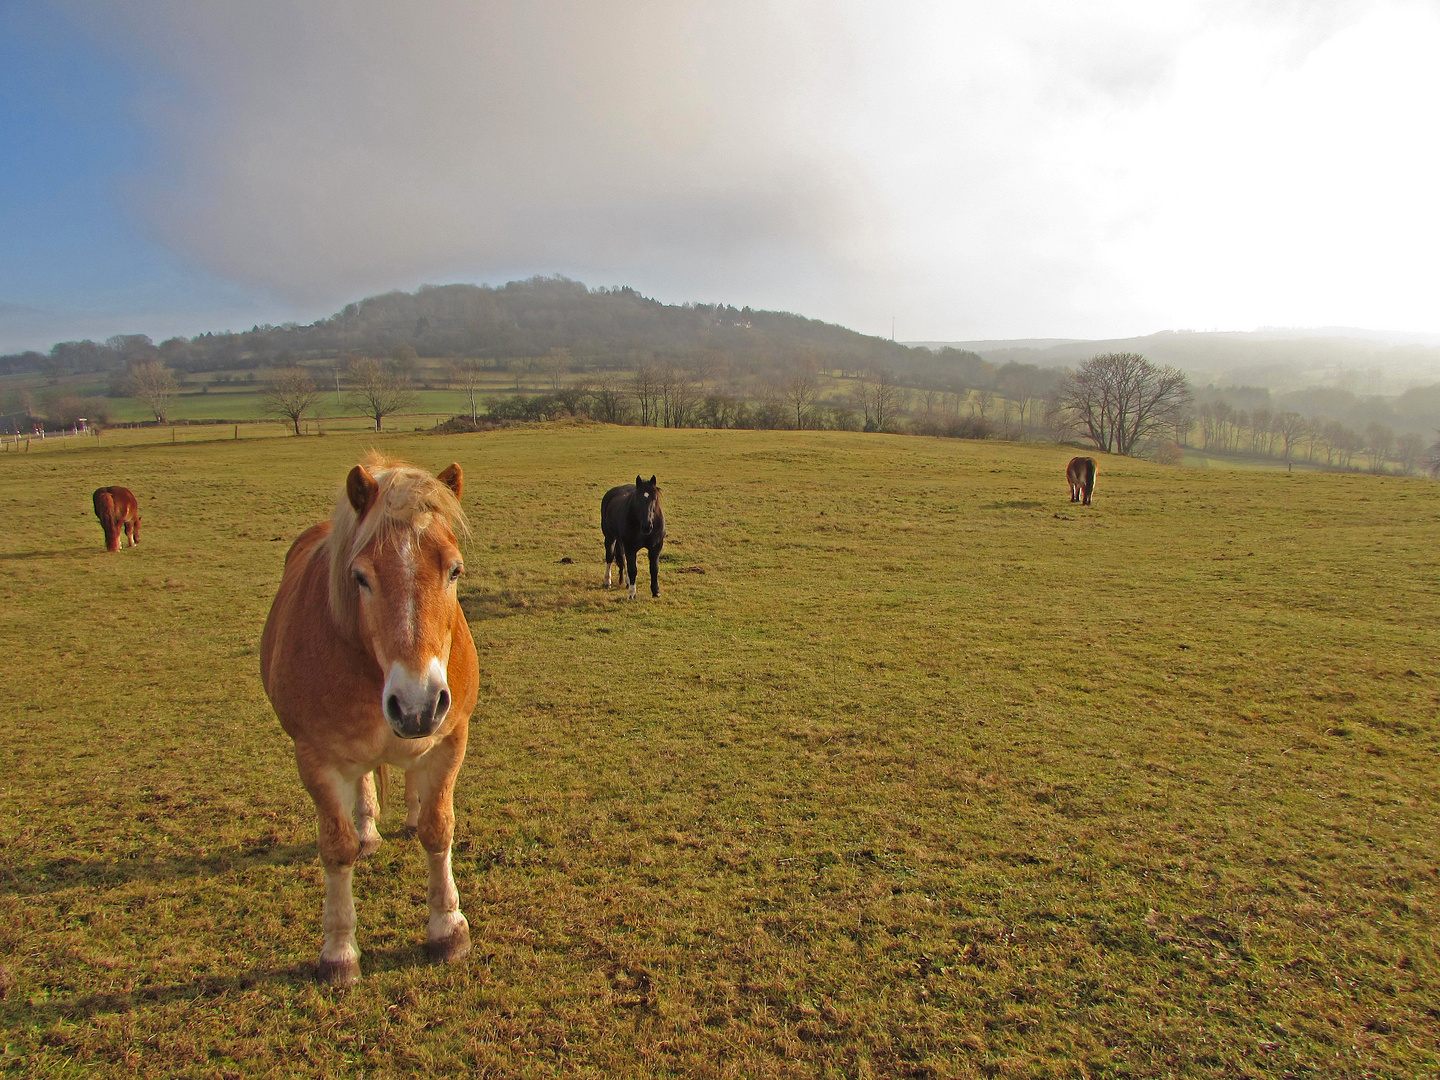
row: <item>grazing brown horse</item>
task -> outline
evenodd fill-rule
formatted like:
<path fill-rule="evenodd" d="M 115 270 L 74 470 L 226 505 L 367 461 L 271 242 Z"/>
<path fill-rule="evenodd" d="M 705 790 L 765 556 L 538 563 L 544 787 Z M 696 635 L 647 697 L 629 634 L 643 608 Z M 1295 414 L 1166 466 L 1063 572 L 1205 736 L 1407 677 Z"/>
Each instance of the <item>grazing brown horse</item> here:
<path fill-rule="evenodd" d="M 648 553 L 652 596 L 659 597 L 658 562 L 665 538 L 664 516 L 660 506 L 660 492 L 654 474 L 647 482 L 637 475 L 635 484 L 618 486 L 609 490 L 602 498 L 602 531 L 605 539 L 606 569 L 604 587 L 611 588 L 611 563 L 620 563 L 622 581 L 628 585 L 629 599 L 635 599 L 638 549 L 644 547 Z"/>
<path fill-rule="evenodd" d="M 451 870 L 453 786 L 465 752 L 469 717 L 478 696 L 478 656 L 457 596 L 457 580 L 464 569 L 456 535 L 465 531 L 460 466 L 452 464 L 437 476 L 373 454 L 351 470 L 330 521 L 313 525 L 293 543 L 261 641 L 261 681 L 283 727 L 293 740 L 298 772 L 318 811 L 318 851 L 327 875 L 319 978 L 336 985 L 360 978 L 351 882 L 354 863 L 380 846 L 376 821 L 388 784 L 387 765 L 406 773 L 407 825 L 415 828 L 429 862 L 427 950 L 433 962 L 453 961 L 469 953 L 470 938 Z"/>
<path fill-rule="evenodd" d="M 1068 464 L 1066 474 L 1070 490 L 1072 502 L 1083 500 L 1083 505 L 1090 505 L 1096 474 L 1096 461 L 1089 457 L 1074 457 Z"/>
<path fill-rule="evenodd" d="M 129 489 L 119 486 L 110 486 L 97 489 L 92 496 L 94 511 L 104 530 L 106 550 L 113 552 L 120 550 L 122 534 L 129 539 L 131 548 L 138 542 L 140 519 L 137 499 Z"/>

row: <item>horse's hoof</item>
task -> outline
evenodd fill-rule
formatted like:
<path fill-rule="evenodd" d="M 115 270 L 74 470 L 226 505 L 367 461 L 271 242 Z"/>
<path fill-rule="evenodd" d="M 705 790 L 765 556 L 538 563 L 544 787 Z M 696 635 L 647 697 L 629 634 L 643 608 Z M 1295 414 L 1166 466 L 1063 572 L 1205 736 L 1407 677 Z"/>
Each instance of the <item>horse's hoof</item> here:
<path fill-rule="evenodd" d="M 321 957 L 318 967 L 318 981 L 330 986 L 346 986 L 359 981 L 361 977 L 358 959 L 327 960 Z"/>
<path fill-rule="evenodd" d="M 375 853 L 382 845 L 382 839 L 378 834 L 372 838 L 361 839 L 358 855 L 359 858 L 365 858 Z"/>
<path fill-rule="evenodd" d="M 467 956 L 471 950 L 471 943 L 468 925 L 463 922 L 444 938 L 436 941 L 427 941 L 426 947 L 428 959 L 435 964 L 451 963 Z"/>

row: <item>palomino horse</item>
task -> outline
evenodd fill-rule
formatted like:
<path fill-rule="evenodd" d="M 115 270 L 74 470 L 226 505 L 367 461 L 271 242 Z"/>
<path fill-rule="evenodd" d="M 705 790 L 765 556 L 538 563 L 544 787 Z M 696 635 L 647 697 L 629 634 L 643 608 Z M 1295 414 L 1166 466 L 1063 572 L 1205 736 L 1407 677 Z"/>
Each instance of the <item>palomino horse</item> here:
<path fill-rule="evenodd" d="M 120 550 L 122 534 L 129 539 L 131 548 L 137 543 L 140 521 L 138 502 L 135 496 L 129 489 L 119 486 L 97 488 L 92 497 L 94 511 L 104 530 L 106 550 L 113 552 Z"/>
<path fill-rule="evenodd" d="M 1083 505 L 1090 505 L 1096 474 L 1096 461 L 1089 457 L 1075 457 L 1068 463 L 1066 474 L 1070 490 L 1072 502 L 1083 500 Z"/>
<path fill-rule="evenodd" d="M 327 876 L 319 978 L 334 985 L 360 978 L 352 884 L 353 864 L 381 844 L 376 822 L 388 785 L 387 765 L 406 773 L 407 826 L 415 828 L 429 861 L 427 950 L 431 960 L 444 963 L 467 955 L 471 942 L 451 870 L 454 783 L 465 753 L 469 717 L 478 696 L 477 653 L 456 593 L 463 565 L 456 534 L 465 532 L 461 468 L 453 463 L 437 476 L 373 454 L 351 471 L 330 520 L 310 527 L 294 542 L 261 640 L 261 674 L 265 690 L 285 731 L 292 737 L 300 777 L 313 799 L 318 815 L 318 849 Z"/>
<path fill-rule="evenodd" d="M 640 546 L 648 550 L 652 596 L 659 597 L 658 562 L 665 536 L 664 518 L 660 505 L 660 492 L 654 475 L 646 482 L 637 475 L 635 484 L 618 486 L 609 490 L 602 498 L 602 530 L 605 540 L 606 563 L 605 588 L 611 588 L 611 563 L 619 562 L 631 600 L 636 597 L 637 557 Z"/>

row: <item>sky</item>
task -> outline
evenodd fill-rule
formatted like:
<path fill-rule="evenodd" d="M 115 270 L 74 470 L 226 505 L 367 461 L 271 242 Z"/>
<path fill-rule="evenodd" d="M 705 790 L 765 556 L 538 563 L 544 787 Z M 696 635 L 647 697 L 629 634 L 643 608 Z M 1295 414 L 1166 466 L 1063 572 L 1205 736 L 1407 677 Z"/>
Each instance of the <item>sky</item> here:
<path fill-rule="evenodd" d="M 317 0 L 301 5 L 264 0 L 0 0 L 0 351 L 127 331 L 162 337 L 321 317 L 364 295 L 454 281 L 493 283 L 556 272 L 595 285 L 630 285 L 665 302 L 721 302 L 797 312 L 901 340 L 1124 337 L 1169 329 L 1347 326 L 1440 333 L 1440 0 L 958 0 L 661 1 Z"/>

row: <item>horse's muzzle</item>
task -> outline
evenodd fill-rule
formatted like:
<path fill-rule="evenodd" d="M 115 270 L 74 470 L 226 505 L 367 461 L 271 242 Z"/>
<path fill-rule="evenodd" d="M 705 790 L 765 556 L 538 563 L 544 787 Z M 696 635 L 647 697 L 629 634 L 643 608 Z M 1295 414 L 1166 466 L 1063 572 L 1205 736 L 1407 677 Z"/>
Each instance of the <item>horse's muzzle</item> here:
<path fill-rule="evenodd" d="M 418 676 L 400 663 L 392 664 L 382 692 L 384 713 L 394 733 L 401 738 L 414 739 L 430 736 L 440 727 L 449 711 L 451 699 L 445 674 L 437 659 L 432 659 L 425 671 Z"/>

